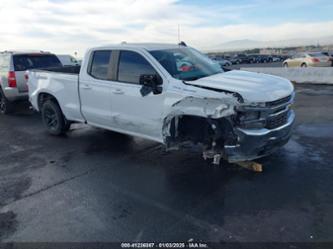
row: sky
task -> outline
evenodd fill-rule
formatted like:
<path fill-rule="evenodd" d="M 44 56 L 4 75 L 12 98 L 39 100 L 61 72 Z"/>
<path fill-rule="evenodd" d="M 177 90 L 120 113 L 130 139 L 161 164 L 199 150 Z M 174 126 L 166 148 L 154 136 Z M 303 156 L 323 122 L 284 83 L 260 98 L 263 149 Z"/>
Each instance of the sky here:
<path fill-rule="evenodd" d="M 178 27 L 180 27 L 180 39 L 191 45 L 200 49 L 207 49 L 222 43 L 244 39 L 264 41 L 270 41 L 296 39 L 304 39 L 316 37 L 333 36 L 333 0 L 202 0 L 61 0 L 0 0 L 0 50 L 21 49 L 30 49 L 47 50 L 52 52 L 73 54 L 77 52 L 81 57 L 87 48 L 102 45 L 119 43 L 123 41 L 130 42 L 157 42 L 178 43 Z"/>

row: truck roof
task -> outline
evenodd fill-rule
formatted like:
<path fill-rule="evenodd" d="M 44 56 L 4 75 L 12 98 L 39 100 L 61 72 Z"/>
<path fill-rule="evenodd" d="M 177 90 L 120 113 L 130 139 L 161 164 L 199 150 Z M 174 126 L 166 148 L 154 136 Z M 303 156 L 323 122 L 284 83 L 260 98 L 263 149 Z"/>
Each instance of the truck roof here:
<path fill-rule="evenodd" d="M 127 48 L 141 48 L 149 51 L 156 50 L 170 49 L 174 48 L 178 48 L 183 45 L 164 43 L 128 43 L 124 42 L 120 44 L 113 44 L 97 47 L 91 48 L 94 49 L 105 49 L 114 48 L 116 47 L 124 49 Z"/>

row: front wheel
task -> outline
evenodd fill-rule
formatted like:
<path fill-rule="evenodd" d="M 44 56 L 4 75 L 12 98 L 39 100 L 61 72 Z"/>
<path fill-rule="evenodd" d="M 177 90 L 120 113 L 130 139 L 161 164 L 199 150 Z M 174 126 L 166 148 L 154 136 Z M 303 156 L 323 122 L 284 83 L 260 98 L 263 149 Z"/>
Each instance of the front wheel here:
<path fill-rule="evenodd" d="M 43 122 L 49 133 L 56 136 L 64 134 L 70 128 L 70 124 L 65 118 L 59 106 L 56 102 L 51 100 L 47 100 L 42 106 L 42 110 L 41 110 Z"/>
<path fill-rule="evenodd" d="M 283 66 L 283 67 L 288 68 L 288 63 L 284 63 Z"/>
<path fill-rule="evenodd" d="M 306 62 L 305 64 L 304 62 L 301 66 L 301 67 L 306 68 L 307 66 Z"/>
<path fill-rule="evenodd" d="M 8 101 L 1 89 L 0 87 L 0 114 L 8 114 L 12 112 L 13 111 L 13 107 L 11 102 Z"/>

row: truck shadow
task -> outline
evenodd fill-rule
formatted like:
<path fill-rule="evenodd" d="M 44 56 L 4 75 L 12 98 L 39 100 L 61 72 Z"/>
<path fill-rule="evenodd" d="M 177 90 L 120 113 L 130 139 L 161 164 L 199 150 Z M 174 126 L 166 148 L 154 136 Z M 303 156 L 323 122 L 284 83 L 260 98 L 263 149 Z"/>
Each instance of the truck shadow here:
<path fill-rule="evenodd" d="M 25 101 L 20 101 L 22 102 L 16 102 L 14 106 L 13 112 L 8 115 L 9 116 L 13 116 L 18 117 L 23 116 L 21 117 L 33 116 L 37 114 L 32 108 L 31 104 L 30 103 Z"/>

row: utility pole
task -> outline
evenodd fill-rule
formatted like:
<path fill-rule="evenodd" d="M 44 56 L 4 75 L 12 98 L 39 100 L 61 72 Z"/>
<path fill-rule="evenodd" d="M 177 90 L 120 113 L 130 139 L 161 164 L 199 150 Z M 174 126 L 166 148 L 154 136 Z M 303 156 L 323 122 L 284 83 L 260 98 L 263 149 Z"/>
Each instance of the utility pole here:
<path fill-rule="evenodd" d="M 178 24 L 178 43 L 180 43 L 180 24 Z"/>

